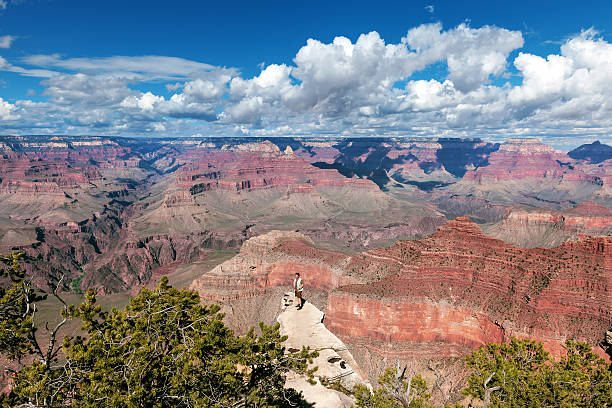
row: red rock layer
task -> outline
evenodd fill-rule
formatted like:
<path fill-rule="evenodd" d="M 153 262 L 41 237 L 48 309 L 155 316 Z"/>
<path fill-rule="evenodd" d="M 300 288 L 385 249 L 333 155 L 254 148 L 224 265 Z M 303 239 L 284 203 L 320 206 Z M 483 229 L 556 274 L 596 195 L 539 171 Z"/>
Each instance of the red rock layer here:
<path fill-rule="evenodd" d="M 192 282 L 191 288 L 198 291 L 204 301 L 218 301 L 222 302 L 234 299 L 248 298 L 265 294 L 268 288 L 283 286 L 291 286 L 296 272 L 308 277 L 310 289 L 328 291 L 340 285 L 356 282 L 348 276 L 342 276 L 342 270 L 339 266 L 349 259 L 347 255 L 315 249 L 311 240 L 299 233 L 278 231 L 272 231 L 266 234 L 246 240 L 238 255 Z"/>
<path fill-rule="evenodd" d="M 428 299 L 407 302 L 400 299 L 373 299 L 366 297 L 356 297 L 352 294 L 340 291 L 333 294 L 328 306 L 327 325 L 333 332 L 353 338 L 362 338 L 394 342 L 432 343 L 439 342 L 459 346 L 474 348 L 489 342 L 503 342 L 505 337 L 503 327 L 494 323 L 487 314 L 476 312 L 470 308 L 452 305 L 446 302 L 436 302 Z"/>
<path fill-rule="evenodd" d="M 531 224 L 535 223 L 548 224 L 554 224 L 563 231 L 597 235 L 602 234 L 607 235 L 612 229 L 612 210 L 592 202 L 585 202 L 572 209 L 561 211 L 552 211 L 540 210 L 522 211 L 518 210 L 512 211 L 504 222 L 509 224 L 518 223 L 524 223 Z"/>
<path fill-rule="evenodd" d="M 537 140 L 511 139 L 501 145 L 498 151 L 491 153 L 488 159 L 488 165 L 481 167 L 474 171 L 467 171 L 463 179 L 481 183 L 486 182 L 508 180 L 517 180 L 526 178 L 553 179 L 562 179 L 568 181 L 585 181 L 593 183 L 603 183 L 599 177 L 587 174 L 574 166 L 574 161 L 565 154 L 555 151 L 552 147 L 542 144 Z"/>
<path fill-rule="evenodd" d="M 182 167 L 176 174 L 177 183 L 180 188 L 191 189 L 193 194 L 213 190 L 237 191 L 244 190 L 254 190 L 279 187 L 288 188 L 290 192 L 312 192 L 314 187 L 328 186 L 337 187 L 348 185 L 358 188 L 371 189 L 376 187 L 371 181 L 367 180 L 345 178 L 334 169 L 320 169 L 312 166 L 305 160 L 290 153 L 286 154 L 276 151 L 262 153 L 258 151 L 198 151 L 199 158 L 191 164 Z"/>
<path fill-rule="evenodd" d="M 467 219 L 459 218 L 443 227 L 435 234 L 423 240 L 399 243 L 385 250 L 373 251 L 370 255 L 401 265 L 401 273 L 367 285 L 354 285 L 341 288 L 330 295 L 328 321 L 332 331 L 351 336 L 362 336 L 359 328 L 370 325 L 369 317 L 353 312 L 357 309 L 362 310 L 379 301 L 395 319 L 386 320 L 376 330 L 390 340 L 421 341 L 427 339 L 474 346 L 512 335 L 533 337 L 547 343 L 553 352 L 560 352 L 562 343 L 568 338 L 578 338 L 597 345 L 612 322 L 612 238 L 606 237 L 597 238 L 585 237 L 576 242 L 570 242 L 553 249 L 521 249 L 484 236 L 478 227 Z M 403 310 L 407 307 L 414 311 L 403 319 Z M 438 326 L 431 321 L 446 320 Z"/>
<path fill-rule="evenodd" d="M 133 168 L 138 166 L 140 159 L 134 156 L 130 158 L 130 149 L 102 142 L 112 143 L 108 141 L 100 141 L 100 145 L 93 142 L 81 142 L 65 143 L 53 142 L 32 144 L 25 143 L 19 146 L 20 150 L 16 152 L 11 151 L 0 156 L 0 192 L 5 194 L 20 193 L 50 193 L 63 194 L 63 190 L 67 188 L 76 188 L 80 185 L 103 179 L 100 169 L 109 168 L 115 169 L 128 167 Z"/>
<path fill-rule="evenodd" d="M 612 237 L 584 237 L 552 249 L 522 249 L 483 235 L 479 227 L 466 218 L 459 218 L 441 227 L 435 234 L 420 240 L 398 242 L 392 247 L 350 256 L 314 248 L 312 242 L 297 233 L 274 232 L 247 241 L 239 255 L 194 282 L 192 288 L 197 289 L 206 301 L 222 301 L 265 295 L 267 288 L 290 285 L 294 272 L 299 271 L 305 279 L 307 291 L 318 290 L 329 293 L 325 325 L 349 343 L 370 344 L 378 350 L 380 342 L 398 345 L 387 353 L 404 353 L 409 347 L 422 353 L 456 355 L 488 342 L 500 342 L 511 336 L 528 336 L 543 341 L 552 352 L 560 353 L 563 342 L 569 338 L 585 340 L 596 346 L 612 324 Z"/>

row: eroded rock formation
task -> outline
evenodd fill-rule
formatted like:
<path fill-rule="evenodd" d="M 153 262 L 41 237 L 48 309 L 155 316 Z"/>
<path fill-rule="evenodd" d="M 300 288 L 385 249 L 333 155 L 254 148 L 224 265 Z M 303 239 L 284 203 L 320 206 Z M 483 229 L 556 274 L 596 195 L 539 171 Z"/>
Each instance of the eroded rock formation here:
<path fill-rule="evenodd" d="M 565 210 L 555 210 L 528 208 L 517 208 L 510 210 L 505 218 L 499 222 L 485 227 L 486 234 L 503 240 L 506 242 L 524 247 L 552 247 L 557 246 L 568 240 L 575 238 L 577 234 L 596 236 L 612 236 L 612 210 L 592 202 L 585 202 L 573 208 Z"/>
<path fill-rule="evenodd" d="M 612 164 L 596 154 L 604 145 L 594 145 L 573 158 L 532 140 L 513 140 L 503 144 L 489 143 L 478 139 L 342 138 L 230 138 L 142 139 L 93 137 L 0 136 L 0 251 L 21 250 L 27 252 L 26 268 L 41 287 L 52 286 L 63 273 L 65 289 L 91 285 L 104 292 L 120 291 L 147 283 L 161 267 L 165 273 L 181 263 L 199 261 L 209 249 L 238 248 L 244 239 L 275 229 L 296 228 L 325 248 L 353 252 L 389 245 L 398 239 L 411 239 L 430 234 L 448 218 L 466 215 L 486 225 L 486 232 L 524 246 L 554 246 L 579 234 L 609 235 L 606 216 L 592 215 L 593 205 L 576 215 L 566 210 L 590 199 L 609 208 L 612 204 Z M 506 239 L 516 231 L 520 232 L 515 242 Z"/>
<path fill-rule="evenodd" d="M 230 311 L 229 322 L 243 328 L 278 312 L 278 307 L 266 310 L 267 299 L 290 286 L 295 272 L 300 272 L 305 279 L 308 296 L 326 310 L 326 326 L 348 345 L 362 368 L 367 371 L 376 370 L 374 360 L 392 356 L 431 358 L 459 356 L 487 342 L 501 342 L 512 336 L 527 336 L 542 341 L 553 354 L 560 354 L 565 339 L 574 338 L 598 345 L 612 324 L 612 238 L 583 236 L 554 248 L 523 249 L 486 236 L 477 225 L 466 218 L 459 218 L 441 227 L 434 234 L 419 240 L 398 242 L 390 247 L 352 255 L 317 249 L 311 240 L 299 233 L 275 231 L 246 241 L 239 255 L 196 280 L 192 286 L 207 301 L 221 302 Z"/>

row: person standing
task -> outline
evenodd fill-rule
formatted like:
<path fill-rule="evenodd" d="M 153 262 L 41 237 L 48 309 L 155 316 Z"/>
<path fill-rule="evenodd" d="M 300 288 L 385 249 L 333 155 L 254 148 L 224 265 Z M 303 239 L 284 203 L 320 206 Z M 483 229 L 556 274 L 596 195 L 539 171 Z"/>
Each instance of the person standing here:
<path fill-rule="evenodd" d="M 302 309 L 303 305 L 302 290 L 303 292 L 303 281 L 299 273 L 296 273 L 293 285 L 295 293 L 295 297 L 297 298 L 298 302 L 297 309 L 300 310 Z"/>

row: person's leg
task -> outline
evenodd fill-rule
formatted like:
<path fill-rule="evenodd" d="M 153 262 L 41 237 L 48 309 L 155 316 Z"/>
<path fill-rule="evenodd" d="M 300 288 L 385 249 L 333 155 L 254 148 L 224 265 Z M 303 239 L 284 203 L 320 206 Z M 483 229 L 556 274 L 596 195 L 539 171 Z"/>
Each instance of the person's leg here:
<path fill-rule="evenodd" d="M 301 299 L 301 292 L 299 291 L 295 291 L 296 298 L 297 302 L 295 303 L 297 303 L 296 307 L 299 308 L 301 307 L 302 300 Z"/>

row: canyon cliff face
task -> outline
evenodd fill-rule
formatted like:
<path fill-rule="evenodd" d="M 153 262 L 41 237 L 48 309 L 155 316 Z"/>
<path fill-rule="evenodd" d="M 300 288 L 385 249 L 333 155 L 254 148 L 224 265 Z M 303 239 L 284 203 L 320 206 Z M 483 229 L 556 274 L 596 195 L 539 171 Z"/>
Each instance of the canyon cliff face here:
<path fill-rule="evenodd" d="M 314 193 L 317 187 L 331 187 L 338 188 L 347 187 L 357 193 L 361 190 L 370 192 L 371 206 L 384 205 L 383 201 L 388 200 L 370 180 L 344 177 L 334 170 L 323 170 L 312 166 L 306 161 L 294 155 L 290 147 L 283 152 L 275 145 L 269 142 L 232 146 L 221 151 L 205 152 L 191 164 L 181 167 L 176 173 L 177 187 L 188 190 L 192 196 L 205 192 L 219 190 L 232 192 L 251 191 L 266 189 L 279 189 L 287 194 L 298 193 Z"/>
<path fill-rule="evenodd" d="M 349 346 L 359 364 L 365 371 L 378 369 L 375 361 L 394 356 L 438 359 L 462 355 L 485 343 L 506 341 L 510 336 L 529 337 L 542 341 L 555 356 L 563 352 L 562 345 L 566 339 L 572 338 L 598 345 L 612 324 L 612 237 L 582 237 L 552 249 L 522 249 L 484 235 L 478 226 L 466 218 L 459 218 L 442 226 L 433 235 L 414 241 L 401 241 L 388 248 L 350 255 L 315 248 L 312 241 L 298 233 L 277 231 L 246 241 L 239 255 L 196 280 L 192 285 L 205 302 L 220 302 L 230 312 L 229 321 L 243 329 L 259 320 L 265 320 L 278 311 L 278 304 L 267 310 L 271 299 L 290 286 L 295 272 L 300 272 L 306 283 L 306 296 L 326 309 L 325 325 Z"/>
<path fill-rule="evenodd" d="M 587 237 L 550 249 L 522 249 L 485 236 L 475 224 L 463 217 L 444 225 L 432 236 L 414 242 L 400 242 L 387 250 L 372 251 L 369 255 L 397 264 L 402 272 L 369 284 L 349 285 L 338 289 L 330 295 L 328 313 L 330 330 L 363 341 L 370 337 L 403 343 L 395 347 L 396 352 L 414 353 L 422 341 L 450 343 L 451 347 L 429 348 L 431 353 L 452 355 L 463 347 L 472 348 L 490 341 L 500 341 L 512 336 L 527 336 L 543 341 L 552 353 L 560 353 L 562 343 L 569 338 L 581 339 L 598 345 L 612 320 L 610 283 L 612 267 L 612 239 L 605 237 Z M 384 310 L 383 316 L 390 316 L 376 321 L 367 311 L 373 307 Z M 367 336 L 369 330 L 376 334 Z"/>
<path fill-rule="evenodd" d="M 508 211 L 508 213 L 501 221 L 483 228 L 487 235 L 501 239 L 508 243 L 528 248 L 537 247 L 554 247 L 574 238 L 578 235 L 605 236 L 612 236 L 612 210 L 592 202 L 585 202 L 571 209 L 565 210 L 554 210 L 527 208 L 516 208 Z"/>
<path fill-rule="evenodd" d="M 139 167 L 140 158 L 130 149 L 108 139 L 86 138 L 70 141 L 54 137 L 44 140 L 15 137 L 6 142 L 0 156 L 0 251 L 5 252 L 13 250 L 25 252 L 24 267 L 37 285 L 42 288 L 53 286 L 64 276 L 62 282 L 66 285 L 84 274 L 83 266 L 114 246 L 122 225 L 122 212 L 130 203 L 127 199 L 135 194 L 138 188 L 133 178 L 142 178 L 145 174 Z"/>
<path fill-rule="evenodd" d="M 444 189 L 455 194 L 472 196 L 503 204 L 522 204 L 534 206 L 546 205 L 559 209 L 568 207 L 574 204 L 594 199 L 604 187 L 604 179 L 591 169 L 583 168 L 566 154 L 556 151 L 534 139 L 511 139 L 499 146 L 498 150 L 489 155 L 487 165 L 466 172 L 463 178 L 455 184 Z"/>
<path fill-rule="evenodd" d="M 159 176 L 149 165 L 143 165 L 143 155 L 121 141 L 102 138 L 54 138 L 33 142 L 20 137 L 7 142 L 0 158 L 0 251 L 5 252 L 13 250 L 24 252 L 23 267 L 33 279 L 36 285 L 44 289 L 55 286 L 61 280 L 64 290 L 82 290 L 91 286 L 102 294 L 116 291 L 135 290 L 149 281 L 160 267 L 196 261 L 206 256 L 210 249 L 238 247 L 244 238 L 243 234 L 228 235 L 202 229 L 192 235 L 178 234 L 171 230 L 148 235 L 136 234 L 131 230 L 130 219 L 139 212 L 138 202 Z"/>
<path fill-rule="evenodd" d="M 490 205 L 512 206 L 517 204 L 558 209 L 565 209 L 586 201 L 594 201 L 609 208 L 612 204 L 612 161 L 606 156 L 610 147 L 602 144 L 583 146 L 568 154 L 555 150 L 535 139 L 510 139 L 503 143 L 490 143 L 477 139 L 451 139 L 437 138 L 428 139 L 392 138 L 379 139 L 363 138 L 327 142 L 329 147 L 338 150 L 332 161 L 328 156 L 318 161 L 316 151 L 310 152 L 310 161 L 320 168 L 334 168 L 347 177 L 356 176 L 371 179 L 383 190 L 403 198 L 421 199 L 442 202 L 458 197 L 482 199 Z M 308 158 L 306 142 L 300 146 L 292 146 L 304 156 Z M 487 212 L 472 214 L 478 219 L 488 218 Z"/>
<path fill-rule="evenodd" d="M 199 293 L 203 302 L 212 302 L 221 304 L 226 315 L 226 321 L 237 330 L 244 331 L 260 320 L 269 323 L 274 322 L 280 310 L 279 300 L 286 289 L 291 287 L 296 271 L 308 276 L 310 293 L 317 292 L 316 297 L 323 297 L 340 283 L 346 284 L 352 281 L 350 277 L 343 277 L 343 264 L 349 259 L 349 255 L 316 249 L 312 240 L 300 233 L 287 231 L 272 231 L 266 234 L 251 238 L 244 242 L 238 255 L 213 269 L 194 281 L 189 287 Z M 325 308 L 326 302 L 318 299 L 318 306 Z"/>
<path fill-rule="evenodd" d="M 103 293 L 131 290 L 184 263 L 200 261 L 215 249 L 237 249 L 245 239 L 276 229 L 297 229 L 327 249 L 353 253 L 431 234 L 448 219 L 466 215 L 482 224 L 488 234 L 524 246 L 555 246 L 580 234 L 610 235 L 607 215 L 593 215 L 594 207 L 583 208 L 581 215 L 568 210 L 589 199 L 609 209 L 612 204 L 612 162 L 598 153 L 605 145 L 593 145 L 573 158 L 532 140 L 511 140 L 500 145 L 476 139 L 344 138 L 230 138 L 142 139 L 91 137 L 31 137 L 0 137 L 0 251 L 20 250 L 26 253 L 24 266 L 41 288 L 51 287 L 63 276 L 64 289 L 82 290 L 91 285 Z"/>
<path fill-rule="evenodd" d="M 192 141 L 155 141 L 148 145 L 120 139 L 91 138 L 87 139 L 56 138 L 32 142 L 16 138 L 5 143 L 0 163 L 0 246 L 2 251 L 18 250 L 26 253 L 24 267 L 42 289 L 52 287 L 63 277 L 64 289 L 80 290 L 93 286 L 100 293 L 134 290 L 155 277 L 159 268 L 166 274 L 176 266 L 201 260 L 212 250 L 238 248 L 246 238 L 287 224 L 304 230 L 308 235 L 327 242 L 330 246 L 360 249 L 376 243 L 417 236 L 431 232 L 443 221 L 443 216 L 431 205 L 407 203 L 383 193 L 371 180 L 345 177 L 333 169 L 319 169 L 295 154 L 287 144 L 282 152 L 277 145 L 267 141 L 247 143 L 243 140 L 221 140 L 216 143 Z"/>

